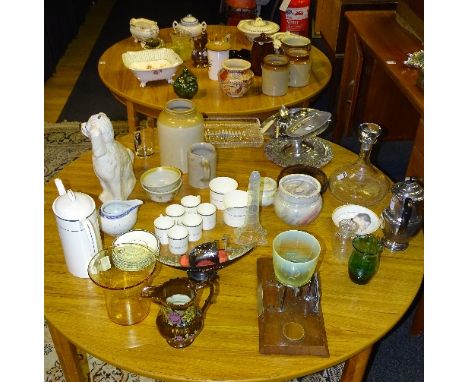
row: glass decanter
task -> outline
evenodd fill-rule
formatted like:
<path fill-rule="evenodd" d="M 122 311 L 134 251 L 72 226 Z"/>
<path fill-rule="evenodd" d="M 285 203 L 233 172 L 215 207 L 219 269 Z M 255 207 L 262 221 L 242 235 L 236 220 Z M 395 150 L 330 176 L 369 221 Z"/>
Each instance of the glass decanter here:
<path fill-rule="evenodd" d="M 330 190 L 335 197 L 346 203 L 357 204 L 365 206 L 371 206 L 381 201 L 389 190 L 390 184 L 385 175 L 370 163 L 370 156 L 373 146 L 381 133 L 381 127 L 373 123 L 362 123 L 359 128 L 361 146 L 358 160 L 354 163 L 343 166 L 334 172 L 329 179 Z"/>

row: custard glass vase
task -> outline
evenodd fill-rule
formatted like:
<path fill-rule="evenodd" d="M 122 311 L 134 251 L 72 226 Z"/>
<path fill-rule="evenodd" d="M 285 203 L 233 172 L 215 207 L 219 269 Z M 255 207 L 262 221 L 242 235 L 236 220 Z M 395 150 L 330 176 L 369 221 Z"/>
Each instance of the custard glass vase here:
<path fill-rule="evenodd" d="M 338 169 L 330 176 L 329 181 L 331 193 L 338 199 L 346 203 L 368 206 L 375 205 L 383 199 L 389 190 L 390 184 L 387 178 L 381 171 L 371 164 L 370 159 L 372 148 L 381 132 L 381 127 L 373 123 L 362 123 L 359 128 L 361 146 L 358 160 L 354 163 L 346 165 Z"/>

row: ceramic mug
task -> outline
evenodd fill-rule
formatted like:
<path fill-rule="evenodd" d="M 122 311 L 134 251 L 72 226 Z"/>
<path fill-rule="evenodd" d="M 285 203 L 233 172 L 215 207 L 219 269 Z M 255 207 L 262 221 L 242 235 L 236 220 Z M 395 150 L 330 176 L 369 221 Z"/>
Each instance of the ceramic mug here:
<path fill-rule="evenodd" d="M 181 224 L 181 220 L 182 218 L 185 213 L 185 207 L 179 204 L 172 204 L 168 206 L 167 206 L 165 210 L 167 216 L 171 217 L 174 221 L 176 225 L 177 225 Z"/>
<path fill-rule="evenodd" d="M 188 167 L 189 183 L 191 187 L 202 189 L 207 188 L 210 180 L 216 177 L 216 163 L 217 157 L 215 148 L 212 144 L 205 142 L 193 143 L 188 152 Z"/>
<path fill-rule="evenodd" d="M 211 180 L 209 184 L 210 192 L 210 203 L 215 205 L 218 210 L 225 210 L 224 201 L 224 195 L 229 192 L 234 190 L 238 188 L 238 183 L 235 179 L 228 177 L 218 177 Z"/>
<path fill-rule="evenodd" d="M 169 229 L 173 227 L 175 224 L 173 217 L 160 215 L 159 217 L 154 220 L 154 224 L 155 234 L 156 236 L 159 240 L 161 244 L 166 245 L 168 244 L 168 233 Z"/>
<path fill-rule="evenodd" d="M 172 254 L 177 255 L 181 255 L 187 253 L 188 249 L 189 233 L 186 227 L 181 225 L 174 225 L 168 232 L 168 238 L 169 250 Z"/>
<path fill-rule="evenodd" d="M 197 209 L 197 213 L 202 217 L 202 229 L 206 231 L 206 230 L 210 230 L 214 228 L 216 225 L 216 210 L 217 210 L 216 206 L 210 203 L 203 203 L 199 205 Z"/>
<path fill-rule="evenodd" d="M 186 214 L 182 219 L 182 225 L 186 227 L 188 231 L 189 235 L 189 241 L 191 242 L 195 242 L 201 239 L 202 231 L 202 217 L 199 215 L 195 213 L 190 213 L 192 214 Z"/>

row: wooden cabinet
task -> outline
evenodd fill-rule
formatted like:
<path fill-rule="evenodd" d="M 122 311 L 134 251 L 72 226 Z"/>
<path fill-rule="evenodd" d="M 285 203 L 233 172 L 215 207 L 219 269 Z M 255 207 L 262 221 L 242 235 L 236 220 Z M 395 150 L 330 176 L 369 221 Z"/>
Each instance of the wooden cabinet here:
<path fill-rule="evenodd" d="M 417 69 L 407 67 L 404 63 L 409 54 L 422 49 L 422 43 L 412 34 L 400 26 L 396 19 L 396 11 L 358 11 L 345 13 L 349 23 L 344 62 L 337 103 L 336 120 L 333 139 L 338 143 L 343 136 L 349 135 L 361 122 L 373 122 L 382 126 L 384 132 L 382 138 L 386 140 L 411 140 L 415 138 L 417 128 L 423 118 L 424 108 L 424 99 L 423 90 L 416 85 L 418 73 Z"/>

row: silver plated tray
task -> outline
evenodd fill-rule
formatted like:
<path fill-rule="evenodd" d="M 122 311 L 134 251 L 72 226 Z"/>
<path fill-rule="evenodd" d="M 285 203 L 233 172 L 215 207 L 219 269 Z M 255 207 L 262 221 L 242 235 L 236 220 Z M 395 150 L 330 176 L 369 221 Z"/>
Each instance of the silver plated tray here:
<path fill-rule="evenodd" d="M 322 167 L 331 161 L 333 157 L 333 151 L 330 144 L 326 140 L 316 137 L 310 137 L 300 140 L 300 155 L 296 155 L 298 148 L 294 146 L 295 142 L 294 140 L 284 138 L 278 139 L 272 139 L 267 142 L 264 147 L 265 153 L 269 160 L 283 167 L 285 167 L 299 164 L 311 166 L 319 168 Z"/>

